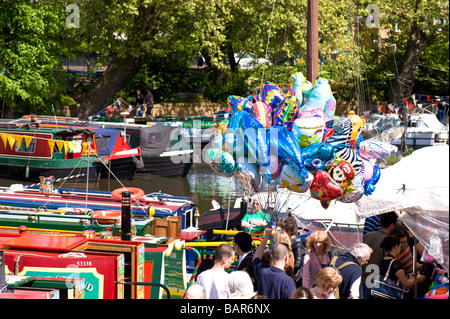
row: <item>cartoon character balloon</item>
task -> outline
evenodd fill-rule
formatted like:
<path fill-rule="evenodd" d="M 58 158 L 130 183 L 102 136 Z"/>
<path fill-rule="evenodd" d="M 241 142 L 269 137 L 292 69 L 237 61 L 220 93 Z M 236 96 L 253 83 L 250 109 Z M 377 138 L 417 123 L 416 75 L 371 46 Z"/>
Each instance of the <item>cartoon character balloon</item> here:
<path fill-rule="evenodd" d="M 345 145 L 350 145 L 353 126 L 352 121 L 347 117 L 341 117 L 335 120 L 331 120 L 326 123 L 327 128 L 335 130 L 331 136 L 327 138 L 326 142 L 334 146 Z M 343 147 L 336 152 L 336 157 L 339 157 L 349 162 L 355 170 L 355 174 L 357 174 L 364 171 L 364 164 L 359 154 L 346 147 Z"/>
<path fill-rule="evenodd" d="M 362 158 L 367 160 L 372 159 L 381 159 L 385 158 L 398 151 L 397 147 L 388 143 L 373 139 L 360 142 L 359 147 L 360 155 Z"/>
<path fill-rule="evenodd" d="M 313 179 L 310 187 L 311 197 L 322 201 L 326 201 L 336 199 L 342 196 L 342 190 L 339 184 L 334 180 L 330 176 L 327 172 L 323 171 L 316 171 L 313 176 Z"/>
<path fill-rule="evenodd" d="M 214 148 L 210 148 L 206 150 L 205 156 L 205 160 L 216 173 L 221 176 L 229 178 L 235 174 L 236 170 L 236 166 L 234 158 L 231 154 L 220 149 Z"/>
<path fill-rule="evenodd" d="M 308 81 L 307 80 L 302 73 L 299 72 L 291 76 L 294 81 L 291 87 L 291 90 L 295 96 L 300 106 L 303 104 L 304 101 L 303 94 L 304 89 L 306 91 L 311 90 L 312 86 L 312 83 Z"/>
<path fill-rule="evenodd" d="M 331 178 L 341 187 L 342 191 L 342 195 L 344 195 L 355 190 L 353 186 L 352 187 L 352 182 L 355 176 L 355 172 L 351 164 L 345 160 L 337 159 L 328 171 Z"/>
<path fill-rule="evenodd" d="M 306 147 L 312 144 L 318 143 L 322 141 L 325 126 L 322 117 L 302 117 L 296 119 L 293 124 L 292 129 L 292 133 L 297 139 L 299 143 L 302 148 Z"/>
<path fill-rule="evenodd" d="M 361 130 L 365 124 L 365 119 L 362 119 L 360 116 L 356 115 L 354 111 L 350 111 L 347 116 L 349 117 L 353 124 L 353 126 L 350 145 L 357 147 L 356 146 L 356 142 L 360 134 Z"/>
<path fill-rule="evenodd" d="M 327 80 L 322 78 L 318 78 L 314 83 L 311 93 L 300 111 L 304 111 L 319 110 L 323 111 L 331 120 L 334 116 L 335 106 L 336 102 L 332 94 L 330 86 Z"/>
<path fill-rule="evenodd" d="M 284 165 L 282 169 L 279 177 L 279 181 L 280 185 L 287 189 L 295 192 L 302 193 L 306 192 L 310 187 L 313 180 L 313 176 L 308 170 L 304 170 L 300 171 L 291 165 Z"/>

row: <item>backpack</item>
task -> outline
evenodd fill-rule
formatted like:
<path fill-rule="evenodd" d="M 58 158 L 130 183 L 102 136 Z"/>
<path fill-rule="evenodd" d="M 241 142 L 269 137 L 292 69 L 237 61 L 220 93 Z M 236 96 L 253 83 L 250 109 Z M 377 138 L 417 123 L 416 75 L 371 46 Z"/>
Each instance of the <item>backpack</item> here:
<path fill-rule="evenodd" d="M 345 267 L 349 265 L 359 265 L 354 262 L 349 261 L 344 263 L 338 267 L 335 267 L 336 262 L 338 258 L 338 256 L 334 256 L 331 261 L 329 265 L 331 267 L 333 267 L 337 269 L 338 270 L 340 270 Z M 334 292 L 335 293 L 333 293 L 336 299 L 340 299 L 339 290 L 339 285 Z"/>

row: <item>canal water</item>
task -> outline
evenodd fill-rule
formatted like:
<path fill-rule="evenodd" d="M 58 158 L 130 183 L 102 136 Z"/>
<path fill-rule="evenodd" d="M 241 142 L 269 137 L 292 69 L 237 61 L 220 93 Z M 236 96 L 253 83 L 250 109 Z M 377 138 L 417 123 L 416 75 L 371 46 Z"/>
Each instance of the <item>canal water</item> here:
<path fill-rule="evenodd" d="M 180 196 L 187 197 L 197 205 L 201 214 L 202 213 L 212 208 L 211 201 L 215 200 L 224 207 L 228 207 L 229 199 L 232 207 L 236 198 L 242 196 L 244 188 L 241 182 L 237 176 L 230 178 L 225 178 L 216 174 L 207 164 L 202 162 L 193 164 L 187 177 L 159 177 L 136 174 L 132 180 L 121 180 L 120 182 L 112 179 L 110 180 L 102 178 L 98 184 L 89 183 L 88 188 L 94 190 L 110 191 L 124 186 L 129 187 L 135 187 L 143 189 L 145 193 L 151 193 L 160 191 L 175 196 Z M 0 179 L 0 186 L 8 187 L 12 184 L 20 184 L 25 185 L 32 184 L 25 181 L 5 179 Z M 65 184 L 61 187 L 67 188 L 86 189 L 86 185 L 81 183 L 75 184 Z M 55 185 L 59 187 L 60 183 Z"/>

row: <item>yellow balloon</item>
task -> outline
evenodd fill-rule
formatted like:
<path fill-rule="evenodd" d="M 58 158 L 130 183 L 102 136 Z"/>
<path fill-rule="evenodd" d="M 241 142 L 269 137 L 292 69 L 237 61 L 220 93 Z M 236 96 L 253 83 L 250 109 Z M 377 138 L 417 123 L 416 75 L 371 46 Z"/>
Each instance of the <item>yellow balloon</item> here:
<path fill-rule="evenodd" d="M 354 111 L 350 111 L 348 114 L 348 116 L 352 122 L 353 124 L 353 126 L 351 138 L 352 144 L 355 144 L 358 137 L 362 129 L 365 124 L 366 120 L 360 117 L 361 116 L 356 115 Z"/>

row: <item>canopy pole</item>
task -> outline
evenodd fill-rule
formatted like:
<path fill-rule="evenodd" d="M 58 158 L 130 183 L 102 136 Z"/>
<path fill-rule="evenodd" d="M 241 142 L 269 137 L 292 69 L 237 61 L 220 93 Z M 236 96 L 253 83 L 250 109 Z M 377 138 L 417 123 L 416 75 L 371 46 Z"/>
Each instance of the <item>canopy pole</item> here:
<path fill-rule="evenodd" d="M 417 270 L 416 266 L 417 250 L 417 239 L 414 235 L 413 255 L 413 265 L 414 283 L 414 299 L 417 299 L 417 283 L 418 285 L 417 278 Z"/>

